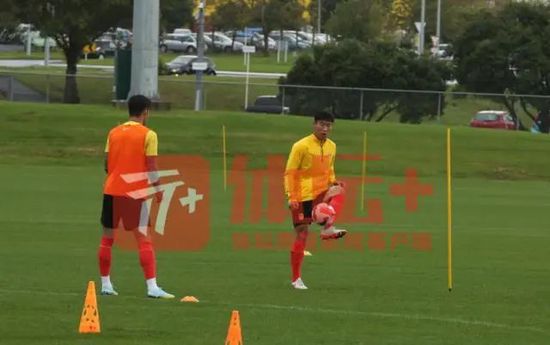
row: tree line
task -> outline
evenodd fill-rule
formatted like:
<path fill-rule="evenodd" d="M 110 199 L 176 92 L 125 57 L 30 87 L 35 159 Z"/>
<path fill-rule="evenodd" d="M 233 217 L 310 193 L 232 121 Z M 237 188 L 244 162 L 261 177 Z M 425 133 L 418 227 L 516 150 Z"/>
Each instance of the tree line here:
<path fill-rule="evenodd" d="M 420 16 L 420 1 L 406 0 L 322 0 L 322 31 L 330 34 L 337 39 L 332 45 L 315 47 L 299 58 L 283 83 L 288 84 L 426 90 L 442 92 L 448 89 L 444 81 L 454 78 L 459 82 L 458 88 L 466 91 L 502 94 L 493 98 L 509 110 L 516 120 L 520 111 L 541 123 L 546 132 L 550 126 L 550 103 L 546 97 L 534 97 L 526 95 L 548 95 L 550 91 L 550 47 L 545 40 L 550 32 L 550 7 L 542 2 L 519 2 L 504 0 L 495 0 L 491 7 L 486 0 L 443 0 L 441 41 L 453 44 L 454 61 L 443 62 L 430 56 L 429 51 L 422 57 L 413 53 L 416 34 L 414 23 Z M 79 102 L 75 76 L 82 48 L 111 27 L 131 27 L 133 0 L 4 0 L 0 13 L 0 18 L 4 24 L 24 22 L 31 22 L 46 35 L 55 38 L 67 61 L 66 102 Z M 356 117 L 372 121 L 381 121 L 392 111 L 398 112 L 402 122 L 420 122 L 424 117 L 442 113 L 445 103 L 440 97 L 409 93 L 386 96 L 381 93 L 363 97 L 361 110 L 356 109 L 358 94 L 343 95 L 336 97 L 313 97 L 305 91 L 288 90 L 294 111 L 307 114 L 317 107 L 330 107 L 341 117 Z M 237 30 L 247 26 L 261 27 L 266 37 L 271 30 L 296 29 L 316 23 L 318 1 L 290 0 L 216 0 L 214 11 L 208 20 L 212 28 L 223 30 Z M 161 25 L 164 32 L 178 27 L 193 26 L 193 0 L 161 0 Z M 428 47 L 435 30 L 436 1 L 427 1 L 427 22 L 425 39 Z"/>

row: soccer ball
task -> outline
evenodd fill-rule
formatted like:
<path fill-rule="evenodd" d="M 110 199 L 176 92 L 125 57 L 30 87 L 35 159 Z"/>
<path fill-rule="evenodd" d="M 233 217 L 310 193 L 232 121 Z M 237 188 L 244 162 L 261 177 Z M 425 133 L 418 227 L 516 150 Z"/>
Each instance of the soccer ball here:
<path fill-rule="evenodd" d="M 327 222 L 331 222 L 335 215 L 335 211 L 333 207 L 328 204 L 323 202 L 318 204 L 313 208 L 312 213 L 312 218 L 314 222 L 320 225 L 323 225 L 327 223 Z"/>

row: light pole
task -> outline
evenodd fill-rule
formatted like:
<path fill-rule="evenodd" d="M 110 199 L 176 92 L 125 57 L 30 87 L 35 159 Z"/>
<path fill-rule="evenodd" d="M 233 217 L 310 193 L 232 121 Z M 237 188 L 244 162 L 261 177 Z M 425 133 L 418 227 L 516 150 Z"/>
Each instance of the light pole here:
<path fill-rule="evenodd" d="M 424 53 L 424 49 L 425 29 L 425 22 L 426 8 L 426 4 L 425 0 L 422 0 L 421 5 L 421 17 L 419 33 L 419 37 L 418 52 L 420 56 Z"/>
<path fill-rule="evenodd" d="M 50 59 L 50 46 L 49 37 L 47 34 L 45 38 L 44 53 L 44 67 L 48 67 Z M 46 8 L 51 17 L 54 18 L 55 16 L 55 6 L 53 5 L 49 2 L 46 3 Z"/>
<path fill-rule="evenodd" d="M 197 35 L 197 43 L 198 61 L 202 62 L 204 58 L 204 22 L 204 18 L 205 0 L 200 0 L 198 17 L 199 23 L 199 31 Z M 196 88 L 195 107 L 195 111 L 201 111 L 203 108 L 203 84 L 202 80 L 203 74 L 203 70 L 196 70 Z"/>
<path fill-rule="evenodd" d="M 131 72 L 130 91 L 128 97 L 140 94 L 155 100 L 159 100 L 158 85 L 159 18 L 160 8 L 160 0 L 134 0 L 133 17 L 133 42 L 131 54 Z"/>
<path fill-rule="evenodd" d="M 437 25 L 436 32 L 437 40 L 437 44 L 436 48 L 438 53 L 439 51 L 441 40 L 441 0 L 438 0 L 437 5 Z"/>
<path fill-rule="evenodd" d="M 321 22 L 322 4 L 322 0 L 318 0 L 318 4 L 317 8 L 318 12 L 317 15 L 317 33 L 321 33 Z"/>

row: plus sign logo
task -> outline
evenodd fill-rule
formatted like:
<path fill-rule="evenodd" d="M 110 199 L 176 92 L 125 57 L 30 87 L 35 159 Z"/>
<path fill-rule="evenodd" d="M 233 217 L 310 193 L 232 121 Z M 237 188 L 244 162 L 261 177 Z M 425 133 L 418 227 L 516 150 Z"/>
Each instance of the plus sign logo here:
<path fill-rule="evenodd" d="M 421 184 L 418 180 L 417 173 L 415 169 L 408 168 L 405 173 L 405 181 L 401 184 L 395 184 L 390 187 L 390 191 L 391 195 L 396 196 L 401 196 L 405 198 L 405 210 L 411 213 L 417 211 L 418 207 L 418 201 L 419 197 L 432 196 L 433 192 L 433 187 L 428 184 Z"/>
<path fill-rule="evenodd" d="M 155 247 L 160 250 L 180 250 L 193 251 L 205 249 L 210 237 L 209 204 L 210 183 L 209 178 L 209 162 L 202 158 L 197 156 L 158 156 L 158 162 L 159 170 L 155 172 L 140 172 L 122 175 L 122 179 L 129 184 L 140 181 L 147 181 L 149 185 L 145 188 L 138 189 L 128 193 L 129 197 L 140 202 L 138 231 L 144 235 L 152 237 Z M 126 249 L 135 248 L 135 241 L 130 232 L 120 231 L 116 242 Z M 115 206 L 115 213 L 118 211 Z"/>

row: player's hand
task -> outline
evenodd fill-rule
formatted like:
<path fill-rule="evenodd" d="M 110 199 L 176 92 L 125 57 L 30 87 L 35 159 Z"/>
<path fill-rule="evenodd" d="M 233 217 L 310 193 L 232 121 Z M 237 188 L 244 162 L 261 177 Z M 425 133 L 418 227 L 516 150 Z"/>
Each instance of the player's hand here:
<path fill-rule="evenodd" d="M 294 210 L 298 210 L 300 206 L 300 203 L 296 201 L 289 201 L 289 205 L 290 209 Z"/>

